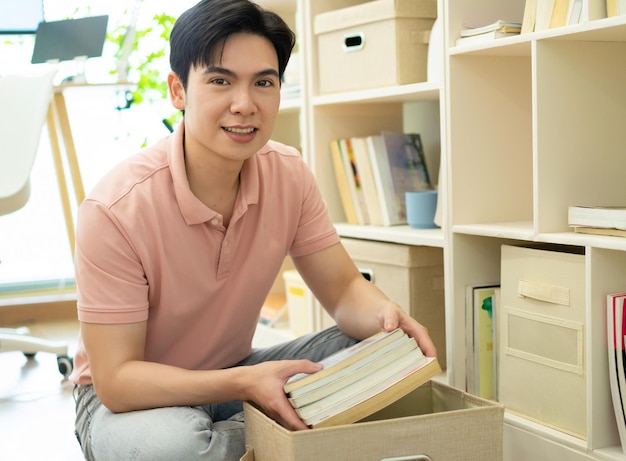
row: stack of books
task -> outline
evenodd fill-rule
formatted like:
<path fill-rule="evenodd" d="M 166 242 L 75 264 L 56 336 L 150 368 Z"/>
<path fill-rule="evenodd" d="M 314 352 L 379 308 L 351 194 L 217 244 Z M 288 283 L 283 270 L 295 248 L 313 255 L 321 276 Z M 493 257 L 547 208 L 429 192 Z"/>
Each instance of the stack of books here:
<path fill-rule="evenodd" d="M 626 237 L 626 207 L 622 206 L 570 206 L 568 209 L 568 225 L 576 232 L 591 234 Z"/>
<path fill-rule="evenodd" d="M 379 135 L 336 139 L 330 142 L 330 148 L 337 185 L 348 224 L 388 226 L 406 224 L 405 192 L 433 189 L 427 167 L 420 135 L 397 132 L 384 131 Z"/>
<path fill-rule="evenodd" d="M 408 337 L 402 330 L 398 329 L 391 332 L 381 332 L 333 355 L 322 361 L 324 368 L 317 373 L 295 375 L 284 385 L 284 390 L 290 402 L 302 420 L 312 428 L 327 427 L 356 422 L 384 408 L 404 396 L 441 372 L 440 365 L 435 357 L 426 357 L 422 352 L 413 338 Z"/>
<path fill-rule="evenodd" d="M 461 30 L 460 35 L 456 42 L 456 46 L 462 46 L 487 42 L 495 39 L 512 36 L 519 35 L 521 31 L 522 25 L 521 23 L 502 20 L 499 20 L 493 23 L 479 27 L 468 28 Z"/>

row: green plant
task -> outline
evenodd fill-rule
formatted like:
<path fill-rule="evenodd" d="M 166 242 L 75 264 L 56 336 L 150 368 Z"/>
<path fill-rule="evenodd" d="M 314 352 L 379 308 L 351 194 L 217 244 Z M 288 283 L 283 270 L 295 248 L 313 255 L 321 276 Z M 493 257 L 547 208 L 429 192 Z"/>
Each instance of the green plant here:
<path fill-rule="evenodd" d="M 169 67 L 166 51 L 170 33 L 176 18 L 164 13 L 154 15 L 149 26 L 141 29 L 133 29 L 126 25 L 121 25 L 114 28 L 107 34 L 107 40 L 118 46 L 115 57 L 117 61 L 122 63 L 127 68 L 110 70 L 111 75 L 123 73 L 125 75 L 117 75 L 133 83 L 133 89 L 126 97 L 127 104 L 126 108 L 146 102 L 153 102 L 165 99 L 168 95 L 168 89 L 166 77 Z M 170 129 L 182 117 L 178 111 L 162 119 L 164 125 Z M 129 36 L 133 42 L 129 44 L 125 42 Z"/>

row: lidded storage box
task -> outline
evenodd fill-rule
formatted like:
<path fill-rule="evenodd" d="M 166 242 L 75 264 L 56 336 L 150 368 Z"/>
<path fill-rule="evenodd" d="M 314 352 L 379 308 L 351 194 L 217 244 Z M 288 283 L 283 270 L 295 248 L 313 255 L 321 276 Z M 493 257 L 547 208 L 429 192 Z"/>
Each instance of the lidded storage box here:
<path fill-rule="evenodd" d="M 317 40 L 317 45 L 320 93 L 327 93 L 399 85 L 427 81 L 428 42 L 433 23 L 437 16 L 437 0 L 377 0 L 358 5 L 324 13 L 317 15 L 314 20 L 314 30 Z"/>
<path fill-rule="evenodd" d="M 346 238 L 342 238 L 342 243 L 351 258 L 360 269 L 371 274 L 373 283 L 414 318 L 427 327 L 430 335 L 437 349 L 438 360 L 443 369 L 446 365 L 445 312 L 443 250 L 437 247 L 415 246 L 384 242 Z"/>

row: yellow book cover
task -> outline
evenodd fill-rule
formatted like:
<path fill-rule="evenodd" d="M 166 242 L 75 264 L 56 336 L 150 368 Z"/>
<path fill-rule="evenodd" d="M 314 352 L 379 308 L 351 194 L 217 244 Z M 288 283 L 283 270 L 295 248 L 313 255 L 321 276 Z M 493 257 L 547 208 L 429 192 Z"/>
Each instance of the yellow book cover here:
<path fill-rule="evenodd" d="M 350 190 L 342 156 L 339 140 L 334 140 L 330 142 L 330 149 L 335 176 L 340 198 L 346 217 L 346 221 L 350 224 L 358 224 L 358 221 L 355 207 Z"/>

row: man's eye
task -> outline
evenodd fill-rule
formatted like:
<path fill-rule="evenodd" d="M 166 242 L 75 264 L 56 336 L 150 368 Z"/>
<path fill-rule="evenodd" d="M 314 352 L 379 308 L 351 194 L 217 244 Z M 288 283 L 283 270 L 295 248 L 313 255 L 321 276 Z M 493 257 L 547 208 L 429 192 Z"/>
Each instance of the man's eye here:
<path fill-rule="evenodd" d="M 228 83 L 228 81 L 226 79 L 222 78 L 215 78 L 211 80 L 211 84 L 212 83 L 216 85 L 227 85 Z"/>
<path fill-rule="evenodd" d="M 265 87 L 270 87 L 274 85 L 273 81 L 269 80 L 260 80 L 257 84 L 258 86 Z"/>

